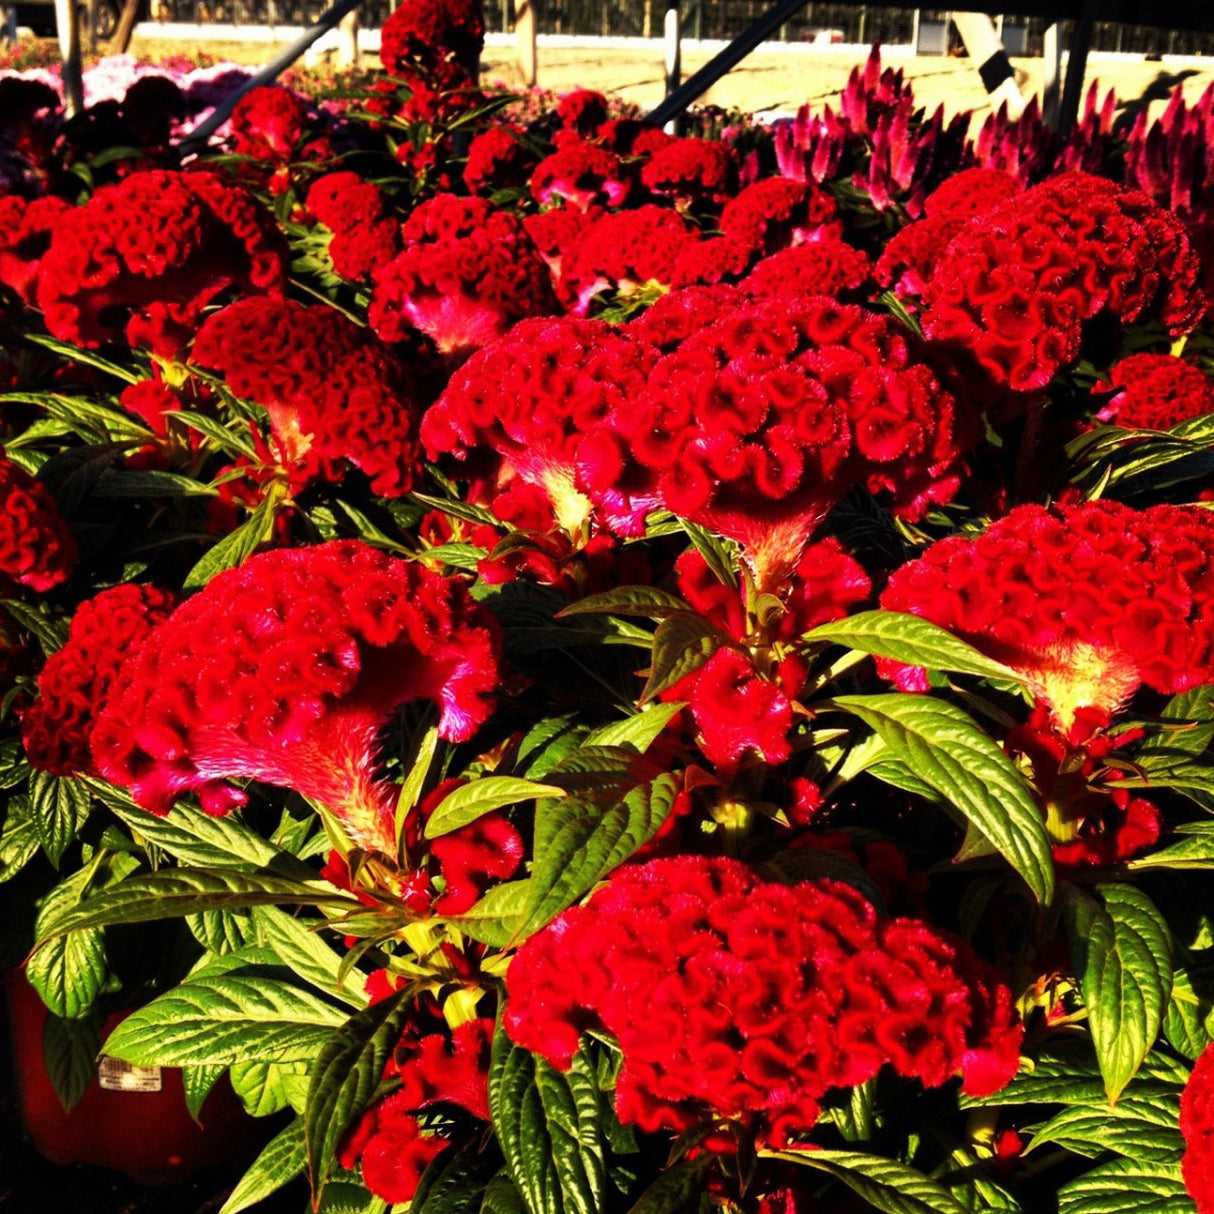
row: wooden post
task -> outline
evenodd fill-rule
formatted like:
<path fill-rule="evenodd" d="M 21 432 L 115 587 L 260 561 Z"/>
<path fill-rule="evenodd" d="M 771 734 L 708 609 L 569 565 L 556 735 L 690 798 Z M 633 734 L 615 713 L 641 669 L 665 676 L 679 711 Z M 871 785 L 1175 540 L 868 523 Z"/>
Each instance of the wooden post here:
<path fill-rule="evenodd" d="M 1043 61 L 1042 115 L 1046 123 L 1053 127 L 1057 126 L 1060 102 L 1061 46 L 1058 23 L 1052 23 L 1044 30 Z"/>
<path fill-rule="evenodd" d="M 972 63 L 977 65 L 980 76 L 989 96 L 992 107 L 996 109 L 1005 104 L 1010 118 L 1018 118 L 1023 111 L 1025 102 L 1015 82 L 1014 73 L 997 33 L 994 21 L 985 13 L 953 12 L 952 17 Z"/>
<path fill-rule="evenodd" d="M 83 111 L 83 92 L 80 29 L 75 0 L 55 0 L 55 8 L 58 38 L 62 63 L 62 72 L 65 100 L 65 114 L 69 119 L 78 115 Z"/>
<path fill-rule="evenodd" d="M 108 49 L 110 54 L 125 54 L 129 48 L 141 0 L 124 0 L 117 29 Z"/>
<path fill-rule="evenodd" d="M 668 97 L 677 90 L 681 82 L 681 18 L 677 0 L 666 8 L 664 22 L 665 64 L 665 96 Z M 666 134 L 677 135 L 678 117 L 674 116 L 665 125 Z"/>
<path fill-rule="evenodd" d="M 339 40 L 337 58 L 337 67 L 347 69 L 356 69 L 360 62 L 360 56 L 358 34 L 359 29 L 358 8 L 353 8 L 339 23 Z"/>
<path fill-rule="evenodd" d="M 517 38 L 518 58 L 524 85 L 530 88 L 537 84 L 537 18 L 535 6 L 536 0 L 518 0 L 516 7 L 516 15 L 515 26 Z"/>

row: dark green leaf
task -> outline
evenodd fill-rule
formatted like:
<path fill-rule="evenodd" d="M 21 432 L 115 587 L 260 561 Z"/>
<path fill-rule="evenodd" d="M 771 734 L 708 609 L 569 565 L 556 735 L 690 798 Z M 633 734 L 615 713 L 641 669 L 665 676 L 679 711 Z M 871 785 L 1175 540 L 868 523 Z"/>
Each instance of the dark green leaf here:
<path fill-rule="evenodd" d="M 302 1120 L 296 1119 L 268 1143 L 229 1196 L 218 1214 L 237 1214 L 259 1203 L 303 1172 L 306 1166 L 306 1150 Z"/>
<path fill-rule="evenodd" d="M 968 1214 L 965 1207 L 944 1186 L 906 1165 L 880 1157 L 846 1151 L 824 1150 L 761 1152 L 764 1157 L 772 1157 L 824 1171 L 841 1181 L 873 1208 L 886 1214 Z"/>
<path fill-rule="evenodd" d="M 1158 1036 L 1172 983 L 1171 943 L 1167 925 L 1150 899 L 1138 888 L 1120 882 L 1095 886 L 1095 898 L 1073 887 L 1068 893 L 1066 913 L 1069 942 L 1109 1103 L 1114 1103 L 1128 1082 L 1132 1079 Z"/>
<path fill-rule="evenodd" d="M 1161 868 L 1167 869 L 1206 870 L 1214 869 L 1214 823 L 1204 822 L 1176 825 L 1173 832 L 1181 837 L 1176 842 L 1157 851 L 1137 857 L 1128 866 L 1134 870 Z"/>
<path fill-rule="evenodd" d="M 647 703 L 707 662 L 719 648 L 732 640 L 702 616 L 686 612 L 679 612 L 666 617 L 658 627 L 653 638 L 651 672 L 640 698 L 641 705 Z"/>
<path fill-rule="evenodd" d="M 39 834 L 30 810 L 29 799 L 25 796 L 14 796 L 7 798 L 6 817 L 0 831 L 0 883 L 16 876 L 37 853 L 40 846 Z"/>
<path fill-rule="evenodd" d="M 194 1120 L 198 1121 L 202 1108 L 215 1085 L 228 1069 L 222 1065 L 201 1065 L 181 1069 L 182 1079 L 187 1109 Z"/>
<path fill-rule="evenodd" d="M 1196 1214 L 1196 1206 L 1188 1195 L 1179 1164 L 1154 1163 L 1123 1159 L 1116 1159 L 1099 1166 L 1062 1187 L 1058 1194 L 1058 1214 Z"/>
<path fill-rule="evenodd" d="M 655 587 L 645 586 L 625 586 L 582 598 L 557 612 L 556 619 L 588 614 L 612 614 L 626 616 L 637 616 L 659 620 L 678 612 L 689 613 L 692 609 L 689 604 L 678 596 Z"/>
<path fill-rule="evenodd" d="M 75 839 L 89 812 L 90 798 L 87 788 L 77 779 L 52 775 L 44 771 L 34 770 L 30 779 L 30 813 L 41 845 L 50 862 L 57 867 L 63 854 Z"/>
<path fill-rule="evenodd" d="M 419 1183 L 410 1205 L 410 1214 L 478 1214 L 488 1184 L 502 1167 L 501 1155 L 494 1145 L 483 1148 L 475 1141 L 453 1151 L 445 1151 L 430 1164 Z"/>
<path fill-rule="evenodd" d="M 1180 1054 L 1194 1062 L 1214 1040 L 1214 1001 L 1210 997 L 1208 985 L 1199 995 L 1187 970 L 1181 968 L 1174 973 L 1171 993 L 1163 1024 L 1164 1039 Z"/>
<path fill-rule="evenodd" d="M 941 802 L 974 826 L 1023 877 L 1040 902 L 1049 903 L 1053 897 L 1054 877 L 1050 844 L 1042 815 L 1021 774 L 1002 749 L 960 708 L 929 695 L 891 694 L 837 697 L 832 704 L 861 718 L 884 740 L 894 758 L 937 793 Z"/>
<path fill-rule="evenodd" d="M 1111 1109 L 1104 1101 L 1095 1106 L 1065 1108 L 1041 1125 L 1034 1128 L 1030 1151 L 1048 1143 L 1064 1146 L 1076 1153 L 1094 1158 L 1106 1150 L 1140 1161 L 1175 1161 L 1183 1154 L 1184 1144 L 1178 1128 L 1179 1098 L 1137 1097 L 1126 1095 Z"/>
<path fill-rule="evenodd" d="M 64 1019 L 48 1013 L 43 1028 L 43 1056 L 47 1074 L 64 1109 L 69 1110 L 81 1099 L 96 1073 L 101 1044 L 97 1019 L 91 1016 L 78 1019 Z"/>
<path fill-rule="evenodd" d="M 631 1208 L 629 1214 L 689 1214 L 698 1209 L 701 1196 L 705 1190 L 707 1177 L 714 1163 L 711 1153 L 702 1151 L 695 1159 L 682 1158 L 663 1171 Z"/>
<path fill-rule="evenodd" d="M 238 566 L 272 538 L 282 491 L 271 486 L 251 516 L 242 524 L 210 548 L 186 575 L 183 585 L 186 590 L 202 587 L 221 571 Z"/>

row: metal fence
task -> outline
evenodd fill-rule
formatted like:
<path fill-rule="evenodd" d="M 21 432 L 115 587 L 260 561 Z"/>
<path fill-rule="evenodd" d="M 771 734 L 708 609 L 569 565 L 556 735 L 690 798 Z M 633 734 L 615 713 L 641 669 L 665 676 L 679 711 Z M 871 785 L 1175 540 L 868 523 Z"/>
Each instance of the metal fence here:
<path fill-rule="evenodd" d="M 783 41 L 804 41 L 825 38 L 854 45 L 880 41 L 886 44 L 909 43 L 913 40 L 914 10 L 811 2 L 778 32 Z M 537 0 L 539 33 L 579 35 L 660 37 L 666 0 Z M 158 14 L 163 20 L 278 25 L 310 24 L 327 6 L 328 0 L 157 0 Z M 1214 54 L 1214 35 L 1099 22 L 1091 49 L 1150 55 L 1175 54 Z M 766 6 L 765 0 L 682 0 L 683 33 L 686 38 L 729 39 L 739 34 Z M 1009 36 L 1009 45 L 1023 37 L 1027 55 L 1041 55 L 1046 20 L 1007 18 L 1006 27 L 1025 30 L 1022 36 Z M 502 33 L 513 29 L 515 0 L 485 0 L 487 29 Z M 392 0 L 365 0 L 360 9 L 362 24 L 373 29 L 380 25 L 394 5 Z M 920 10 L 922 21 L 945 20 L 948 10 Z M 1069 22 L 1063 22 L 1063 38 L 1069 38 Z M 951 44 L 960 46 L 954 30 Z"/>

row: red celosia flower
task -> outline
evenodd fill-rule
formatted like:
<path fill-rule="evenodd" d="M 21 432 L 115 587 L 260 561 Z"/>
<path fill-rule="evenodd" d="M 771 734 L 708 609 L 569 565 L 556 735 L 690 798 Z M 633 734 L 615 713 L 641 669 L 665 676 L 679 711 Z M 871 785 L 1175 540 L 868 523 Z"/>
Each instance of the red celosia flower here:
<path fill-rule="evenodd" d="M 587 89 L 578 89 L 562 95 L 557 106 L 557 114 L 564 128 L 575 131 L 578 135 L 587 138 L 592 137 L 598 129 L 608 119 L 608 106 L 606 97 L 600 92 Z"/>
<path fill-rule="evenodd" d="M 90 738 L 96 716 L 117 675 L 121 662 L 145 640 L 155 625 L 168 616 L 177 602 L 172 592 L 155 587 L 126 584 L 111 588 L 82 603 L 73 617 L 66 643 L 48 659 L 38 679 L 38 698 L 22 715 L 22 740 L 32 766 L 61 776 L 94 771 L 90 750 Z"/>
<path fill-rule="evenodd" d="M 385 341 L 402 341 L 413 328 L 427 334 L 443 353 L 458 359 L 496 339 L 522 318 L 552 314 L 559 310 L 547 268 L 518 219 L 480 199 L 462 199 L 442 194 L 417 208 L 402 229 L 403 251 L 378 271 L 367 319 Z"/>
<path fill-rule="evenodd" d="M 71 572 L 78 555 L 77 546 L 49 490 L 18 465 L 5 457 L 0 449 L 0 578 L 7 578 L 39 592 L 47 591 L 65 581 Z"/>
<path fill-rule="evenodd" d="M 307 107 L 302 99 L 288 89 L 271 86 L 255 88 L 241 97 L 231 115 L 230 126 L 232 152 L 261 161 L 279 163 L 288 162 L 305 132 L 308 118 Z"/>
<path fill-rule="evenodd" d="M 506 1030 L 515 1041 L 561 1067 L 569 1066 L 583 1029 L 607 1030 L 618 1039 L 624 1058 L 617 1089 L 617 1111 L 624 1122 L 678 1132 L 713 1118 L 744 1119 L 777 1145 L 812 1129 L 826 1092 L 863 1083 L 886 1065 L 935 1087 L 962 1070 L 966 1091 L 989 1093 L 1006 1084 L 1017 1068 L 1020 1033 L 1009 992 L 976 961 L 963 943 L 912 919 L 885 919 L 851 886 L 826 880 L 788 886 L 763 881 L 737 860 L 679 857 L 619 868 L 585 906 L 569 910 L 523 945 L 507 973 Z"/>
<path fill-rule="evenodd" d="M 1021 190 L 1012 174 L 991 168 L 972 168 L 955 173 L 925 198 L 923 209 L 926 217 L 962 220 L 981 216 L 1017 195 Z"/>
<path fill-rule="evenodd" d="M 672 353 L 689 337 L 714 324 L 724 315 L 742 304 L 746 298 L 735 286 L 724 282 L 701 286 L 692 286 L 674 290 L 658 299 L 643 313 L 628 324 L 626 331 L 636 340 L 652 344 L 663 353 Z M 676 265 L 676 271 L 699 250 L 717 242 L 709 240 L 690 245 Z"/>
<path fill-rule="evenodd" d="M 719 202 L 733 193 L 736 176 L 736 162 L 732 149 L 724 143 L 695 138 L 673 139 L 654 153 L 642 169 L 641 178 L 643 185 L 652 192 L 688 204 L 702 200 Z"/>
<path fill-rule="evenodd" d="M 715 237 L 707 239 L 690 241 L 684 245 L 670 272 L 669 283 L 676 288 L 698 285 L 713 285 L 724 282 L 735 283 L 748 273 L 755 260 L 755 251 L 748 245 L 729 237 Z"/>
<path fill-rule="evenodd" d="M 1185 1184 L 1196 1205 L 1199 1214 L 1214 1214 L 1214 1046 L 1208 1046 L 1197 1061 L 1181 1096 L 1179 1124 L 1186 1148 L 1182 1161 L 1182 1171 Z"/>
<path fill-rule="evenodd" d="M 781 177 L 770 177 L 746 187 L 726 204 L 720 220 L 722 233 L 746 244 L 757 251 L 771 253 L 794 244 L 843 233 L 837 218 L 837 208 L 831 196 L 808 184 Z"/>
<path fill-rule="evenodd" d="M 419 1115 L 438 1105 L 461 1109 L 482 1121 L 488 1121 L 488 1064 L 493 1021 L 477 1020 L 462 1024 L 448 1035 L 445 1031 L 423 1032 L 415 1026 L 403 1034 L 385 1068 L 384 1078 L 397 1084 L 396 1090 L 370 1108 L 348 1134 L 339 1151 L 339 1162 L 347 1169 L 361 1168 L 363 1180 L 372 1193 L 393 1204 L 411 1201 L 424 1169 L 452 1140 L 439 1132 L 422 1133 Z"/>
<path fill-rule="evenodd" d="M 1114 502 L 1096 501 L 1052 509 L 1031 505 L 1019 507 L 977 536 L 951 536 L 933 545 L 919 559 L 894 572 L 881 599 L 883 608 L 911 612 L 933 621 L 1020 672 L 1066 736 L 1086 709 L 1107 720 L 1142 683 L 1162 693 L 1173 693 L 1214 680 L 1214 518 L 1199 508 L 1160 506 L 1141 511 Z M 922 687 L 922 671 L 883 661 L 885 671 L 907 689 Z"/>
<path fill-rule="evenodd" d="M 495 455 L 526 481 L 544 487 L 558 519 L 570 534 L 579 534 L 590 513 L 590 503 L 576 490 L 574 464 L 579 442 L 610 414 L 630 408 L 653 362 L 653 351 L 600 321 L 555 319 L 523 321 L 508 336 L 475 355 L 452 379 L 445 393 L 423 418 L 421 434 L 431 459 L 446 451 L 461 459 L 480 453 L 470 470 L 474 476 L 494 473 Z M 622 528 L 629 517 L 636 528 L 635 509 L 609 487 L 596 499 Z"/>
<path fill-rule="evenodd" d="M 669 284 L 681 253 L 698 238 L 694 230 L 674 211 L 653 204 L 631 210 L 607 214 L 588 225 L 562 258 L 560 288 L 575 314 L 585 315 L 594 297 L 606 290 L 625 290 L 650 282 Z"/>
<path fill-rule="evenodd" d="M 1116 393 L 1098 414 L 1098 419 L 1131 429 L 1167 430 L 1185 421 L 1214 411 L 1214 386 L 1206 375 L 1192 364 L 1172 355 L 1142 353 L 1122 360 L 1109 371 L 1109 380 Z"/>
<path fill-rule="evenodd" d="M 530 189 L 533 197 L 544 207 L 564 200 L 585 212 L 595 205 L 618 206 L 626 199 L 630 188 L 619 157 L 604 148 L 581 139 L 574 139 L 565 143 L 536 166 L 530 177 Z"/>
<path fill-rule="evenodd" d="M 888 319 L 824 297 L 744 303 L 721 314 L 656 364 L 643 390 L 578 449 L 579 475 L 590 496 L 610 490 L 640 497 L 655 494 L 670 511 L 740 541 L 763 589 L 777 586 L 831 506 L 857 482 L 891 494 L 904 513 L 920 514 L 926 501 L 949 496 L 956 491 L 954 466 L 961 452 L 953 401 L 911 349 L 904 331 Z"/>
<path fill-rule="evenodd" d="M 53 196 L 28 200 L 16 195 L 0 196 L 0 287 L 8 287 L 27 304 L 34 300 L 39 263 L 49 247 L 52 235 L 62 216 L 72 208 L 63 200 Z"/>
<path fill-rule="evenodd" d="M 829 239 L 794 246 L 762 259 L 740 284 L 742 290 L 757 297 L 828 295 L 838 298 L 847 298 L 860 291 L 871 281 L 872 264 L 866 255 L 839 240 Z"/>
<path fill-rule="evenodd" d="M 385 69 L 391 75 L 409 78 L 417 71 L 429 71 L 448 63 L 455 63 L 469 76 L 475 69 L 484 41 L 484 16 L 480 0 L 404 0 L 389 16 L 382 26 L 380 56 Z"/>
<path fill-rule="evenodd" d="M 577 241 L 588 222 L 602 214 L 602 209 L 595 207 L 586 212 L 570 202 L 563 202 L 560 206 L 523 218 L 524 228 L 548 266 L 554 280 L 559 279 L 562 260 L 565 253 Z"/>
<path fill-rule="evenodd" d="M 533 157 L 521 139 L 523 132 L 521 128 L 508 124 L 501 124 L 489 128 L 476 136 L 468 146 L 467 160 L 463 174 L 464 183 L 472 193 L 489 193 L 506 188 L 525 186 Z"/>
<path fill-rule="evenodd" d="M 238 285 L 245 294 L 280 291 L 285 276 L 282 240 L 270 217 L 248 194 L 208 173 L 149 170 L 132 174 L 119 183 L 99 188 L 86 205 L 72 209 L 58 218 L 49 248 L 39 266 L 37 298 L 51 332 L 58 338 L 94 348 L 124 332 L 131 343 L 146 342 L 158 354 L 171 357 L 192 334 L 205 306 L 228 286 Z"/>
<path fill-rule="evenodd" d="M 791 702 L 801 692 L 808 670 L 794 649 L 798 636 L 822 623 L 841 618 L 870 595 L 871 585 L 867 575 L 835 539 L 825 539 L 809 546 L 780 590 L 783 613 L 760 624 L 747 618 L 744 591 L 721 584 L 697 550 L 688 550 L 677 563 L 679 593 L 693 608 L 744 646 L 743 650 L 722 647 L 709 661 L 663 693 L 664 701 L 688 701 L 703 753 L 719 771 L 729 776 L 750 751 L 769 764 L 784 762 L 790 753 L 786 735 L 792 723 Z M 779 659 L 772 648 L 778 644 L 790 655 Z"/>
<path fill-rule="evenodd" d="M 104 777 L 131 789 L 141 806 L 165 814 L 179 795 L 194 790 L 208 812 L 222 814 L 246 798 L 229 780 L 244 777 L 294 789 L 337 814 L 357 845 L 395 854 L 395 789 L 375 776 L 376 735 L 398 706 L 422 698 L 440 705 L 439 735 L 451 740 L 467 739 L 490 712 L 488 697 L 497 683 L 497 637 L 493 619 L 469 598 L 463 585 L 354 541 L 335 541 L 313 547 L 264 553 L 217 577 L 173 613 L 123 666 L 92 734 L 94 760 Z"/>
<path fill-rule="evenodd" d="M 418 469 L 417 414 L 411 382 L 400 360 L 370 333 L 328 307 L 257 298 L 240 300 L 208 318 L 193 345 L 192 361 L 224 375 L 231 390 L 266 407 L 280 459 L 298 486 L 312 479 L 340 480 L 348 464 L 366 473 L 376 493 L 397 497 L 410 490 Z"/>
<path fill-rule="evenodd" d="M 335 233 L 343 232 L 354 226 L 373 223 L 384 217 L 388 209 L 387 201 L 381 189 L 351 171 L 339 171 L 326 174 L 317 179 L 309 189 L 306 199 L 306 209 L 318 220 Z"/>
<path fill-rule="evenodd" d="M 167 414 L 180 411 L 182 402 L 163 382 L 148 378 L 131 384 L 122 391 L 119 401 L 123 408 L 137 417 L 159 438 L 165 438 L 168 432 Z"/>
<path fill-rule="evenodd" d="M 1078 357 L 1083 323 L 1107 310 L 1124 324 L 1157 317 L 1172 334 L 1188 330 L 1205 309 L 1205 299 L 1197 285 L 1202 267 L 1179 221 L 1151 203 L 1145 195 L 1081 173 L 1070 173 L 1025 192 L 966 225 L 938 259 L 924 293 L 923 332 L 936 344 L 967 354 L 994 384 L 1018 392 L 1036 391 L 1047 385 L 1059 369 Z"/>

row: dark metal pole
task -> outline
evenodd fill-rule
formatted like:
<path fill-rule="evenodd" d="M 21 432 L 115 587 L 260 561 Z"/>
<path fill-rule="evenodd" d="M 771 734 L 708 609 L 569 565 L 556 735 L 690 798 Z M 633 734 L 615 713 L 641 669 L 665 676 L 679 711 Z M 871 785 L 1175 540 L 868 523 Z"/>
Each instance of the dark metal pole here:
<path fill-rule="evenodd" d="M 281 52 L 257 73 L 226 98 L 205 121 L 180 143 L 179 152 L 184 156 L 201 149 L 210 137 L 230 116 L 240 98 L 255 88 L 271 83 L 298 59 L 317 40 L 340 22 L 342 18 L 357 7 L 361 0 L 339 0 L 292 44 Z"/>
<path fill-rule="evenodd" d="M 808 0 L 782 0 L 767 11 L 666 98 L 646 116 L 646 121 L 661 127 L 685 111 L 687 107 L 794 15 L 807 5 Z"/>
<path fill-rule="evenodd" d="M 1081 99 L 1088 55 L 1093 38 L 1095 24 L 1101 0 L 1084 0 L 1082 11 L 1073 33 L 1059 117 L 1058 132 L 1064 136 L 1070 133 L 1076 123 Z"/>

